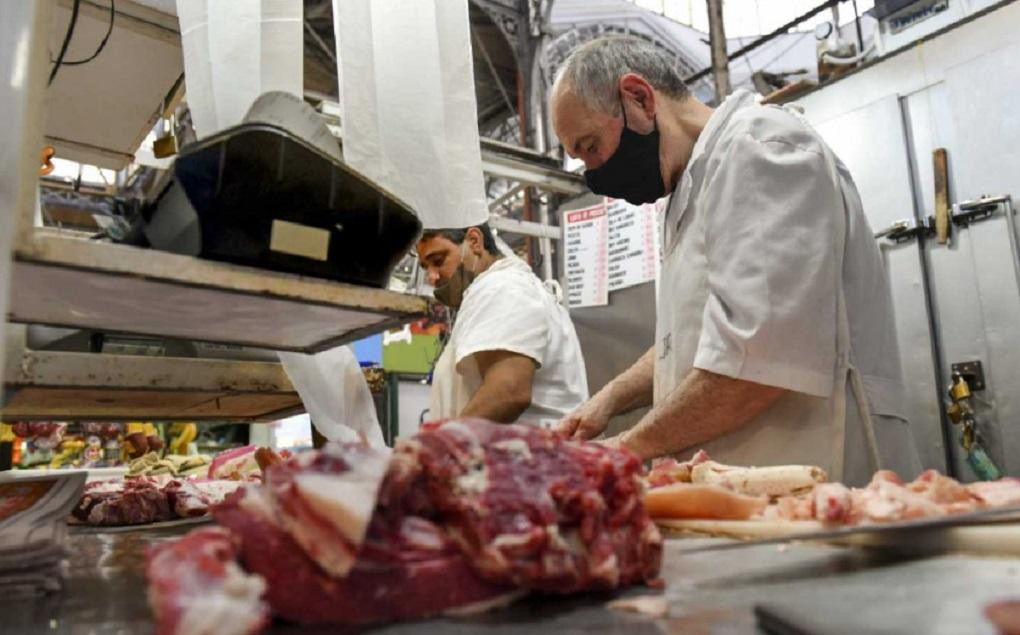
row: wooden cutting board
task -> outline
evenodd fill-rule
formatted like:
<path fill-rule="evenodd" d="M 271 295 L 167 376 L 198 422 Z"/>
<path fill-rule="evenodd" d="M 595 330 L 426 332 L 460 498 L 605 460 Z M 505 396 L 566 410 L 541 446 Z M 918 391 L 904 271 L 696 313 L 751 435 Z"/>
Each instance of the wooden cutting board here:
<path fill-rule="evenodd" d="M 1020 556 L 1020 522 L 978 525 L 908 528 L 898 531 L 890 531 L 880 525 L 860 529 L 860 533 L 818 539 L 814 541 L 832 544 L 883 549 L 906 554 L 960 552 L 983 555 L 999 555 Z M 660 519 L 655 522 L 667 532 L 689 533 L 744 540 L 749 546 L 762 541 L 768 541 L 828 530 L 826 526 L 817 521 L 715 520 Z"/>
<path fill-rule="evenodd" d="M 668 531 L 699 534 L 748 540 L 762 540 L 780 538 L 798 534 L 823 531 L 827 528 L 819 521 L 736 520 L 687 519 L 655 519 L 656 525 Z"/>

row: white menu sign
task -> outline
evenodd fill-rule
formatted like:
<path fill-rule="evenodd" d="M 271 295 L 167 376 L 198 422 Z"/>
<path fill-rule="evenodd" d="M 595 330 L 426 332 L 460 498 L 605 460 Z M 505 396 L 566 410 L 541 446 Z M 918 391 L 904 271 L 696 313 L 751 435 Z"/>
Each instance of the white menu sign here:
<path fill-rule="evenodd" d="M 568 306 L 572 308 L 591 306 L 602 306 L 608 304 L 608 251 L 609 229 L 606 205 L 604 201 L 596 206 L 575 210 L 564 210 L 561 223 L 564 229 L 564 251 Z"/>
<path fill-rule="evenodd" d="M 633 205 L 624 200 L 606 198 L 606 205 L 608 220 L 608 290 L 613 291 L 653 280 L 657 278 L 660 262 L 659 254 L 660 248 L 658 214 L 657 204 Z"/>

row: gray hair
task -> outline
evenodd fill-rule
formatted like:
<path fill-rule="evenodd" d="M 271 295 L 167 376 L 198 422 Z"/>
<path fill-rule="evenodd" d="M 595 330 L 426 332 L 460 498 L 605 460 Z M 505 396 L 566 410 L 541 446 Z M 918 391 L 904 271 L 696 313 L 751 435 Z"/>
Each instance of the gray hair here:
<path fill-rule="evenodd" d="M 569 56 L 557 74 L 555 85 L 559 91 L 566 87 L 588 107 L 594 110 L 616 115 L 619 111 L 619 79 L 628 72 L 640 75 L 657 90 L 672 98 L 680 100 L 686 98 L 690 93 L 681 75 L 681 69 L 675 56 L 647 41 L 633 37 L 610 36 L 593 40 L 580 47 Z"/>

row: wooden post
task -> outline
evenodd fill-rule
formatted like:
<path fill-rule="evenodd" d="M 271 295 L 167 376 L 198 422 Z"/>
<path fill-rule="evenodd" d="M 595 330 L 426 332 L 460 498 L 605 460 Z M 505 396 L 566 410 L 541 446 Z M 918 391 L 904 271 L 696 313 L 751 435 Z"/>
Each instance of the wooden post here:
<path fill-rule="evenodd" d="M 710 36 L 711 58 L 715 88 L 716 104 L 721 103 L 730 92 L 730 86 L 726 40 L 723 19 L 723 0 L 707 0 L 708 15 Z"/>
<path fill-rule="evenodd" d="M 950 221 L 947 155 L 945 148 L 938 148 L 933 151 L 935 198 L 935 223 L 936 235 L 938 244 L 946 245 L 949 241 Z"/>

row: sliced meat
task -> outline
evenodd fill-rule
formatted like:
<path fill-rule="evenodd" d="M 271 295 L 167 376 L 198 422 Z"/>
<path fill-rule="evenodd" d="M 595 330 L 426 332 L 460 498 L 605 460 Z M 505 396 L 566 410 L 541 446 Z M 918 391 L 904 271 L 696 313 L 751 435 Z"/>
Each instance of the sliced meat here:
<path fill-rule="evenodd" d="M 174 479 L 163 488 L 169 503 L 175 514 L 182 518 L 203 516 L 207 514 L 212 506 L 221 502 L 231 493 L 241 486 L 241 481 L 197 481 Z"/>
<path fill-rule="evenodd" d="M 383 523 L 374 523 L 357 561 L 345 578 L 337 578 L 326 574 L 289 535 L 275 523 L 271 506 L 262 499 L 260 490 L 252 488 L 235 495 L 213 512 L 217 521 L 234 532 L 240 538 L 242 559 L 248 570 L 260 574 L 267 582 L 266 598 L 278 616 L 303 624 L 323 623 L 362 624 L 388 620 L 419 618 L 505 598 L 516 590 L 490 584 L 475 575 L 467 561 L 436 525 L 419 518 L 408 518 L 394 531 L 387 530 Z"/>
<path fill-rule="evenodd" d="M 974 500 L 967 488 L 953 478 L 944 475 L 933 469 L 924 472 L 905 487 L 911 491 L 920 494 L 929 500 L 939 505 L 950 506 L 956 511 L 969 511 L 975 508 Z"/>
<path fill-rule="evenodd" d="M 649 472 L 647 480 L 651 488 L 679 482 L 691 482 L 692 467 L 710 460 L 709 455 L 703 450 L 698 450 L 690 460 L 681 462 L 671 458 L 663 458 L 653 461 L 652 467 Z"/>
<path fill-rule="evenodd" d="M 265 476 L 272 505 L 276 508 L 280 525 L 323 570 L 336 577 L 344 577 L 353 565 L 357 550 L 364 537 L 375 506 L 379 489 L 386 472 L 388 456 L 383 452 L 364 445 L 331 443 L 318 452 L 307 453 L 270 467 Z"/>
<path fill-rule="evenodd" d="M 89 508 L 85 520 L 89 525 L 106 526 L 144 524 L 174 519 L 174 515 L 166 494 L 158 482 L 144 478 L 126 479 L 120 492 L 108 491 L 95 494 L 98 499 L 84 500 L 93 496 L 87 493 L 78 509 Z"/>
<path fill-rule="evenodd" d="M 852 506 L 850 489 L 840 483 L 821 483 L 815 486 L 810 496 L 813 506 L 813 514 L 814 518 L 826 523 L 843 523 L 849 518 Z"/>
<path fill-rule="evenodd" d="M 867 488 L 851 490 L 851 513 L 847 520 L 854 524 L 864 522 L 888 522 L 918 518 L 945 516 L 947 510 L 930 499 L 927 492 L 918 493 L 905 486 L 895 473 L 883 470 L 876 473 Z"/>
<path fill-rule="evenodd" d="M 1007 477 L 995 481 L 971 483 L 965 486 L 968 491 L 981 505 L 991 507 L 1000 507 L 1020 505 L 1020 479 Z"/>
<path fill-rule="evenodd" d="M 775 497 L 810 492 L 814 486 L 827 480 L 827 473 L 819 467 L 803 465 L 790 465 L 755 467 L 740 467 L 721 464 L 713 461 L 705 461 L 691 467 L 691 482 L 696 483 L 722 485 L 742 494 L 753 496 L 765 495 Z"/>
<path fill-rule="evenodd" d="M 764 510 L 768 502 L 767 497 L 761 496 L 756 497 L 744 495 L 718 485 L 677 483 L 671 485 L 650 489 L 644 494 L 644 505 L 651 517 L 656 518 L 718 519 L 731 520 L 742 520 L 750 518 Z"/>
<path fill-rule="evenodd" d="M 260 600 L 265 586 L 260 576 L 247 574 L 237 565 L 238 546 L 232 534 L 224 528 L 212 527 L 197 530 L 178 540 L 154 545 L 146 553 L 146 574 L 149 581 L 148 600 L 156 618 L 156 635 L 243 635 L 260 632 L 269 622 L 269 607 Z"/>
<path fill-rule="evenodd" d="M 257 446 L 249 445 L 224 451 L 216 455 L 209 465 L 208 478 L 213 479 L 238 480 L 259 480 L 261 473 L 256 457 Z"/>
<path fill-rule="evenodd" d="M 93 481 L 86 484 L 81 498 L 71 513 L 74 518 L 83 523 L 88 522 L 92 509 L 101 503 L 117 498 L 124 492 L 125 484 L 123 480 L 110 480 L 106 481 Z"/>
<path fill-rule="evenodd" d="M 771 520 L 815 520 L 816 507 L 814 493 L 795 496 L 786 496 L 780 497 L 766 508 L 761 514 L 763 518 Z"/>

